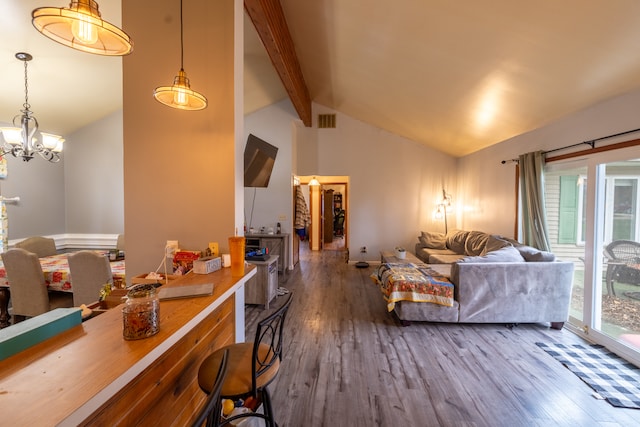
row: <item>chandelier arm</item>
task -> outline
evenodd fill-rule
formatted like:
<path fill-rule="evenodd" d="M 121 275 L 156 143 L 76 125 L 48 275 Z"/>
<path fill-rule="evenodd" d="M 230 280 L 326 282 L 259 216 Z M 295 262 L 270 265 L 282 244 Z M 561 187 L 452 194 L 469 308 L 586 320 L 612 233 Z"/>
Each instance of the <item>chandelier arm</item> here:
<path fill-rule="evenodd" d="M 55 163 L 59 162 L 60 160 L 59 154 L 47 149 L 43 149 L 43 150 L 37 152 L 41 157 L 50 162 Z"/>

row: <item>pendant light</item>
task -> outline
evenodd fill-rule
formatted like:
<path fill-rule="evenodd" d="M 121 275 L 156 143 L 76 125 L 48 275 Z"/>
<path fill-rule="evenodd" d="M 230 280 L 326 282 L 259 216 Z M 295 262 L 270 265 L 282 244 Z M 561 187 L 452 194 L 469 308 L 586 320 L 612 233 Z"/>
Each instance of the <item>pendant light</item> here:
<path fill-rule="evenodd" d="M 132 41 L 126 33 L 116 26 L 106 21 L 102 20 L 98 3 L 93 0 L 72 0 L 68 8 L 43 7 L 32 10 L 32 23 L 37 30 L 48 38 L 74 49 L 89 53 L 108 56 L 120 56 L 130 54 L 133 49 Z"/>
<path fill-rule="evenodd" d="M 180 31 L 181 37 L 180 41 L 181 51 L 181 67 L 179 73 L 175 78 L 172 86 L 165 86 L 157 87 L 154 91 L 154 96 L 156 100 L 169 107 L 186 110 L 200 110 L 207 107 L 207 100 L 205 96 L 191 89 L 189 80 L 186 76 L 183 65 L 184 50 L 183 21 L 183 2 L 180 0 Z"/>
<path fill-rule="evenodd" d="M 25 161 L 29 161 L 34 157 L 36 153 L 45 159 L 51 162 L 57 162 L 60 160 L 59 153 L 62 151 L 64 139 L 62 137 L 48 133 L 40 132 L 42 142 L 38 141 L 36 134 L 38 131 L 38 121 L 30 109 L 30 105 L 28 101 L 28 80 L 27 67 L 28 63 L 33 57 L 29 53 L 21 52 L 17 52 L 14 57 L 24 62 L 25 101 L 21 113 L 13 118 L 14 127 L 0 127 L 0 132 L 4 138 L 4 142 L 0 144 L 0 155 L 11 154 L 17 158 L 21 158 Z"/>

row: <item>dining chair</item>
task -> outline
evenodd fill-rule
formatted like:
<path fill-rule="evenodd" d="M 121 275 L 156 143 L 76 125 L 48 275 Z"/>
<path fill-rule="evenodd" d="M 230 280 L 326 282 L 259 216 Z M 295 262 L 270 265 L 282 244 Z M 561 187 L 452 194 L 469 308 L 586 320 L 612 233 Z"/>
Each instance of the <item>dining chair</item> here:
<path fill-rule="evenodd" d="M 14 248 L 6 251 L 1 254 L 10 287 L 11 310 L 14 317 L 14 323 L 46 312 L 55 308 L 66 307 L 73 307 L 73 298 L 71 293 L 48 291 L 40 262 L 37 255 L 21 248 Z"/>
<path fill-rule="evenodd" d="M 70 279 L 73 292 L 73 298 L 74 306 L 78 306 L 98 301 L 100 292 L 103 286 L 108 283 L 113 284 L 113 275 L 108 258 L 104 255 L 94 251 L 82 250 L 74 253 L 70 253 L 67 257 L 68 259 Z"/>
<path fill-rule="evenodd" d="M 228 374 L 222 386 L 221 397 L 234 400 L 251 396 L 263 404 L 263 413 L 255 412 L 246 412 L 226 418 L 222 424 L 233 423 L 238 419 L 248 417 L 258 417 L 264 419 L 267 426 L 277 426 L 274 415 L 269 392 L 267 387 L 276 377 L 279 371 L 282 357 L 283 327 L 286 315 L 292 300 L 293 292 L 290 292 L 281 306 L 274 312 L 259 322 L 253 342 L 231 344 L 215 351 L 201 363 L 198 373 L 198 380 L 200 388 L 207 393 L 211 393 L 217 369 L 225 351 L 229 351 Z"/>
<path fill-rule="evenodd" d="M 607 263 L 607 267 L 605 277 L 607 290 L 609 295 L 616 296 L 614 282 L 636 285 L 640 285 L 640 242 L 625 240 L 615 240 L 608 244 L 604 249 L 604 254 Z"/>
<path fill-rule="evenodd" d="M 204 424 L 207 427 L 217 427 L 220 425 L 220 421 L 222 410 L 222 402 L 221 393 L 223 383 L 227 374 L 227 368 L 229 351 L 227 348 L 223 353 L 219 368 L 216 375 L 215 381 L 210 387 L 211 392 L 208 393 L 208 396 L 202 409 L 195 421 L 193 422 L 192 427 L 200 427 Z"/>
<path fill-rule="evenodd" d="M 124 234 L 118 234 L 117 238 L 116 247 L 119 251 L 124 251 L 125 249 L 125 239 Z"/>
<path fill-rule="evenodd" d="M 58 254 L 57 251 L 54 239 L 40 236 L 33 236 L 19 242 L 15 244 L 15 248 L 21 248 L 36 254 L 39 258 Z"/>

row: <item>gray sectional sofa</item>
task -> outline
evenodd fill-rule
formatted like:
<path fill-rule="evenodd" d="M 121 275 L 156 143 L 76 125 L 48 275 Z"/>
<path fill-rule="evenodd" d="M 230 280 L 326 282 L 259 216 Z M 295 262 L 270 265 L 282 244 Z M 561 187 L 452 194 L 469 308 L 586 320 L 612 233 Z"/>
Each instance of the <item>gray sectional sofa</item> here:
<path fill-rule="evenodd" d="M 574 263 L 555 260 L 554 254 L 536 249 L 505 238 L 477 231 L 454 230 L 446 234 L 422 232 L 416 245 L 416 256 L 442 273 L 448 274 L 454 286 L 454 307 L 449 307 L 435 304 L 404 301 L 396 302 L 394 310 L 403 322 L 420 321 L 474 323 L 550 323 L 553 328 L 560 329 L 568 318 L 573 278 Z"/>

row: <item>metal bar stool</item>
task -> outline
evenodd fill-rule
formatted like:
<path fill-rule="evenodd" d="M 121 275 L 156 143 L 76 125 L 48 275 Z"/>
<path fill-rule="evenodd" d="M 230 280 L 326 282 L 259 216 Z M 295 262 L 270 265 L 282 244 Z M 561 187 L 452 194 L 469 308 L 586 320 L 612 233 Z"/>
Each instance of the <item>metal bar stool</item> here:
<path fill-rule="evenodd" d="M 222 421 L 220 425 L 224 425 L 238 419 L 248 417 L 258 417 L 263 418 L 268 426 L 278 426 L 275 421 L 269 393 L 267 387 L 277 377 L 282 357 L 282 348 L 283 326 L 288 309 L 291 303 L 293 293 L 289 293 L 281 307 L 273 313 L 258 323 L 254 342 L 239 343 L 230 345 L 217 350 L 205 359 L 199 367 L 198 379 L 201 389 L 207 393 L 211 393 L 215 373 L 226 349 L 229 353 L 228 374 L 222 386 L 221 397 L 234 400 L 251 396 L 263 404 L 263 410 L 264 414 L 255 412 L 243 413 L 229 417 Z"/>

